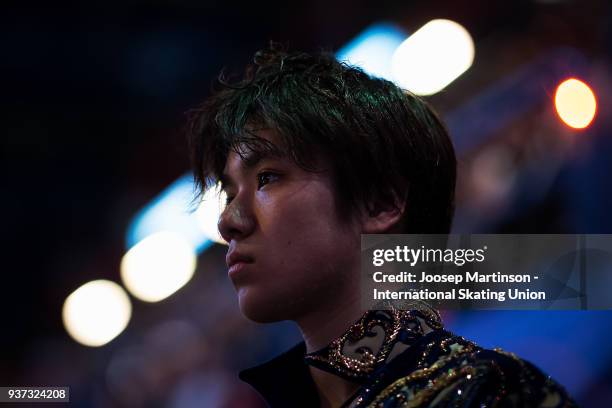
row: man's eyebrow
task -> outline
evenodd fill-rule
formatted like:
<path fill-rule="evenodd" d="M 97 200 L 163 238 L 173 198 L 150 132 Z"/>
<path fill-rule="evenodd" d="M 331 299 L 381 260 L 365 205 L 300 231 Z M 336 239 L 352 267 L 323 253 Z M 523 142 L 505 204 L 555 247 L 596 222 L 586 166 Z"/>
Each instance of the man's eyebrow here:
<path fill-rule="evenodd" d="M 241 157 L 240 166 L 242 170 L 250 170 L 257 166 L 262 160 L 281 160 L 284 156 L 280 150 L 274 149 L 263 151 L 249 151 L 242 154 Z M 221 185 L 221 189 L 224 190 L 234 185 L 234 182 L 229 174 L 224 172 L 219 178 L 219 181 Z"/>
<path fill-rule="evenodd" d="M 286 158 L 286 154 L 275 146 L 274 147 L 264 150 L 249 151 L 242 155 L 241 167 L 246 170 L 250 170 L 256 166 L 262 161 L 267 160 L 281 160 Z"/>

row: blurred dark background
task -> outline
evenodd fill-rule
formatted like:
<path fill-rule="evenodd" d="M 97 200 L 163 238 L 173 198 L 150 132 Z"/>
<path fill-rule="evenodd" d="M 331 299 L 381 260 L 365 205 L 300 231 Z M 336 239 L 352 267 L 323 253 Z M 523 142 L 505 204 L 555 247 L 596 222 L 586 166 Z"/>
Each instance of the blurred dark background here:
<path fill-rule="evenodd" d="M 237 73 L 270 39 L 287 43 L 291 49 L 336 51 L 369 26 L 380 21 L 393 23 L 411 33 L 433 18 L 449 18 L 462 24 L 473 36 L 477 51 L 473 66 L 442 92 L 426 98 L 448 122 L 460 159 L 456 231 L 490 233 L 612 233 L 610 176 L 612 151 L 612 127 L 610 119 L 612 28 L 612 3 L 604 0 L 432 1 L 315 1 L 290 3 L 165 1 L 126 0 L 69 4 L 4 3 L 0 17 L 2 127 L 0 172 L 2 191 L 2 321 L 0 385 L 70 385 L 72 405 L 87 407 L 128 406 L 260 406 L 256 396 L 236 379 L 236 371 L 282 351 L 300 339 L 295 328 L 289 323 L 266 326 L 251 324 L 239 315 L 234 293 L 224 274 L 224 247 L 215 243 L 199 255 L 196 276 L 174 295 L 156 304 L 132 299 L 133 313 L 128 328 L 110 343 L 95 349 L 78 344 L 64 331 L 61 314 L 63 302 L 70 293 L 88 280 L 103 279 L 119 282 L 119 265 L 126 250 L 125 234 L 135 214 L 189 169 L 183 128 L 186 112 L 209 94 L 211 83 L 222 68 Z M 500 346 L 533 361 L 565 385 L 582 405 L 595 407 L 612 405 L 612 311 L 568 312 L 492 312 L 446 313 L 449 328 L 488 347 Z M 598 114 L 587 129 L 576 131 L 562 124 L 554 110 L 553 93 L 560 79 L 576 75 L 588 82 L 598 98 Z"/>

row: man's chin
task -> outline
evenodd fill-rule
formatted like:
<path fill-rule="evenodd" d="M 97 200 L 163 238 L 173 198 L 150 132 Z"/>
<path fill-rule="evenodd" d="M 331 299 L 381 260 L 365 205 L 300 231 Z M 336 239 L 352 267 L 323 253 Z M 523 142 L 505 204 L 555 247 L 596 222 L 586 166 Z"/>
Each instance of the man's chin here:
<path fill-rule="evenodd" d="M 240 309 L 243 315 L 248 319 L 257 323 L 272 323 L 287 320 L 291 320 L 291 314 L 287 307 L 282 306 L 284 302 L 266 296 L 251 288 L 240 288 L 238 291 L 238 300 Z"/>

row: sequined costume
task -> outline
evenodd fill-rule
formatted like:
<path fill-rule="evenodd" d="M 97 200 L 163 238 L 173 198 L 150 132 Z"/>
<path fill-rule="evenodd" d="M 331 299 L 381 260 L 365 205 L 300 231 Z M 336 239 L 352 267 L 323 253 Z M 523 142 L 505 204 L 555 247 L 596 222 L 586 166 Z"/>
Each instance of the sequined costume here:
<path fill-rule="evenodd" d="M 346 332 L 325 348 L 306 355 L 304 342 L 299 344 L 287 352 L 265 364 L 241 372 L 239 377 L 259 391 L 271 407 L 319 407 L 316 389 L 308 370 L 309 364 L 359 384 L 360 388 L 342 407 L 365 407 L 387 408 L 404 407 L 575 407 L 575 404 L 562 387 L 548 377 L 532 364 L 499 349 L 487 350 L 461 337 L 444 330 L 439 314 L 433 309 L 424 308 L 404 311 L 394 310 L 369 311 Z"/>

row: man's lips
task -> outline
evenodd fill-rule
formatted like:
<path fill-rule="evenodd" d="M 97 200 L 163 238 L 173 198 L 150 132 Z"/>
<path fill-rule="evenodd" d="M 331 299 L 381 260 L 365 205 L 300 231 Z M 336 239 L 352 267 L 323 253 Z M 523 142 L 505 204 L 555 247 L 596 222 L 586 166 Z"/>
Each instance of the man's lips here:
<path fill-rule="evenodd" d="M 235 273 L 245 265 L 245 264 L 254 262 L 254 258 L 248 255 L 239 252 L 234 250 L 229 252 L 226 256 L 226 263 L 229 269 L 227 274 L 231 274 Z"/>

